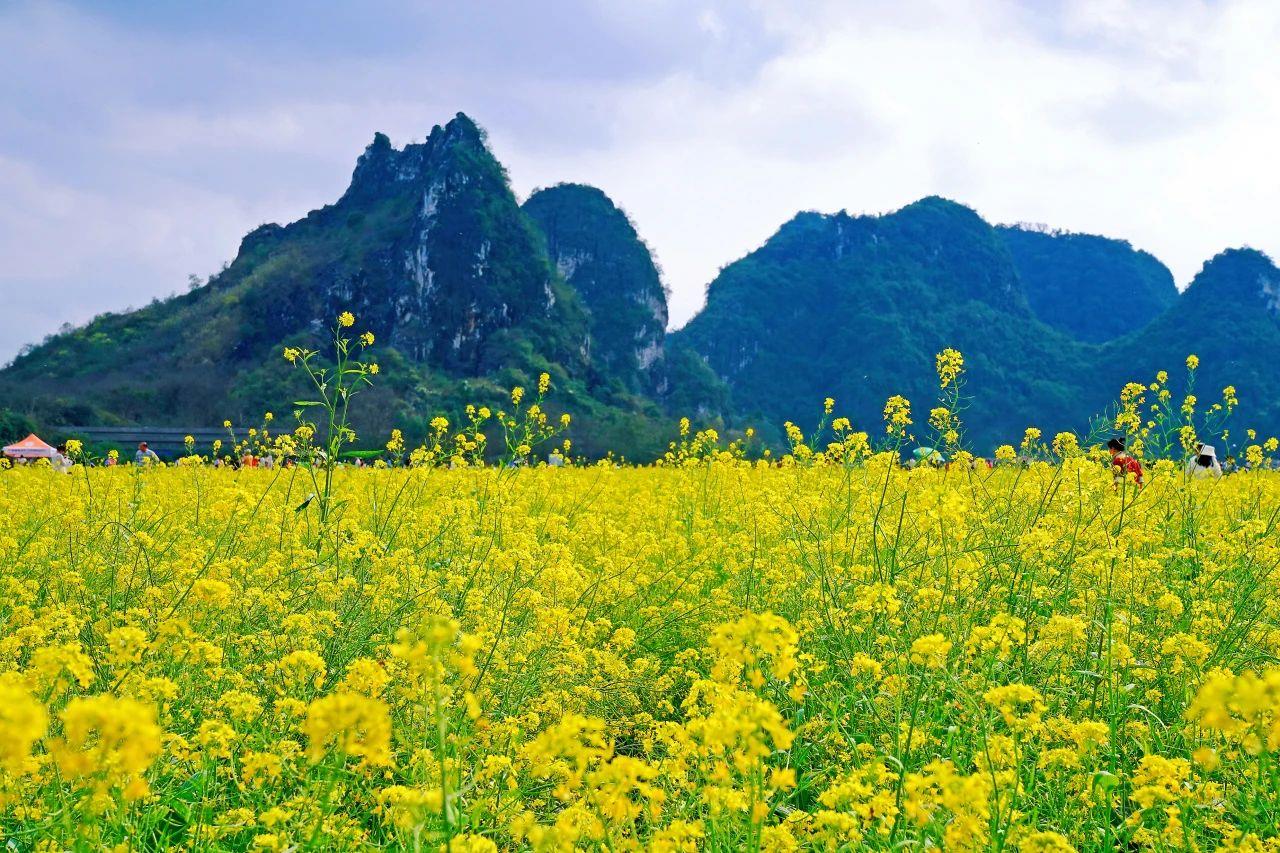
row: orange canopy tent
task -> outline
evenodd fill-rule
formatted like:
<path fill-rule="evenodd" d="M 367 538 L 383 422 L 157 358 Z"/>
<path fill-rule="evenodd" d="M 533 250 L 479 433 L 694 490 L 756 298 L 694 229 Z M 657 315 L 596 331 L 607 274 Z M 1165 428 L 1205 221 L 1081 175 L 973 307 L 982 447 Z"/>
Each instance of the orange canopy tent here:
<path fill-rule="evenodd" d="M 34 434 L 30 434 L 20 441 L 3 447 L 3 455 L 12 458 L 54 458 L 58 453 L 56 449 L 42 440 Z"/>

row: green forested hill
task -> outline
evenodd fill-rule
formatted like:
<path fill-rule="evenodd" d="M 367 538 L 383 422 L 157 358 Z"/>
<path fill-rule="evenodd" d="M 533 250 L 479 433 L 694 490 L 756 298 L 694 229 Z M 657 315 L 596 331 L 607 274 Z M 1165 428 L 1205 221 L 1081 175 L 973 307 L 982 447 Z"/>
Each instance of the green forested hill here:
<path fill-rule="evenodd" d="M 830 394 L 861 430 L 878 431 L 883 400 L 895 393 L 913 400 L 918 436 L 936 392 L 931 359 L 943 347 L 957 347 L 967 356 L 970 402 L 963 416 L 973 448 L 988 452 L 998 442 L 1016 440 L 1028 425 L 1049 433 L 1062 429 L 1083 430 L 1110 407 L 1127 381 L 1150 382 L 1160 369 L 1180 376 L 1187 354 L 1198 354 L 1201 364 L 1195 380 L 1202 409 L 1221 398 L 1223 387 L 1234 384 L 1242 404 L 1231 424 L 1239 435 L 1250 425 L 1266 435 L 1280 433 L 1280 276 L 1267 256 L 1252 250 L 1229 250 L 1208 263 L 1184 295 L 1178 296 L 1168 272 L 1158 261 L 1123 242 L 1093 236 L 990 227 L 967 207 L 931 197 L 884 216 L 801 214 L 780 228 L 761 248 L 725 268 L 709 287 L 706 307 L 672 341 L 695 350 L 730 389 L 732 412 L 775 428 L 784 418 L 812 424 L 820 400 Z"/>
<path fill-rule="evenodd" d="M 1152 255 L 1133 248 L 1128 242 L 1094 235 L 1047 231 L 1018 226 L 998 226 L 997 232 L 1009 248 L 1030 307 L 1038 319 L 1080 341 L 1099 343 L 1115 339 L 1145 325 L 1174 303 L 1178 295 L 1170 271 Z"/>
<path fill-rule="evenodd" d="M 1280 435 L 1280 271 L 1264 253 L 1249 249 L 1232 249 L 1209 260 L 1178 300 L 1149 325 L 1104 347 L 1097 370 L 1106 385 L 1115 386 L 1131 379 L 1148 381 L 1160 369 L 1180 376 L 1186 356 L 1194 352 L 1200 359 L 1194 389 L 1202 408 L 1221 399 L 1224 386 L 1234 385 L 1241 403 L 1232 431 L 1242 439 L 1245 428 L 1252 427 L 1267 435 Z"/>
<path fill-rule="evenodd" d="M 966 353 L 975 398 L 965 417 L 975 438 L 986 442 L 1036 424 L 1045 429 L 1074 423 L 1088 359 L 1086 349 L 1032 317 L 1008 251 L 996 232 L 969 208 L 932 197 L 880 218 L 804 213 L 787 223 L 762 248 L 725 268 L 708 289 L 707 307 L 674 337 L 701 354 L 732 389 L 734 410 L 771 420 L 811 421 L 824 396 L 833 395 L 858 428 L 878 431 L 884 399 L 902 393 L 923 408 L 935 395 L 933 355 L 948 345 Z"/>

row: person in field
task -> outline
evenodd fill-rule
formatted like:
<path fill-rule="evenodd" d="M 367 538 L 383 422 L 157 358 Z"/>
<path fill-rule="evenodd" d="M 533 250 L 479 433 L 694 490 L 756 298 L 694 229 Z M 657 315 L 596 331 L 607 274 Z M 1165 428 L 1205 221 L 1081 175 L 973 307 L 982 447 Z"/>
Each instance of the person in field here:
<path fill-rule="evenodd" d="M 1211 445 L 1199 444 L 1196 455 L 1188 460 L 1185 470 L 1185 475 L 1189 478 L 1220 478 L 1223 473 L 1222 468 L 1216 456 L 1216 449 Z"/>
<path fill-rule="evenodd" d="M 150 449 L 147 442 L 144 441 L 139 443 L 134 459 L 135 465 L 141 466 L 155 464 L 160 461 L 158 455 Z"/>
<path fill-rule="evenodd" d="M 1110 452 L 1114 480 L 1117 485 L 1121 484 L 1128 474 L 1133 474 L 1135 482 L 1140 488 L 1143 483 L 1143 470 L 1139 461 L 1125 452 L 1125 446 L 1123 438 L 1113 438 L 1108 441 L 1107 447 Z"/>

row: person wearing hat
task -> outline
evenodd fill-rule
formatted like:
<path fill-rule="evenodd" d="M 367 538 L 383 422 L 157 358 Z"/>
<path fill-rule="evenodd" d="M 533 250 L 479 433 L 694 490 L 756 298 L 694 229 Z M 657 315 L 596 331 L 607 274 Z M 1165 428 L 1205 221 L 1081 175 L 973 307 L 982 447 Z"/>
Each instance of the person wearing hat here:
<path fill-rule="evenodd" d="M 1213 446 L 1201 443 L 1197 448 L 1197 454 L 1189 459 L 1185 467 L 1185 475 L 1189 478 L 1220 478 L 1223 472 L 1220 464 L 1216 456 L 1216 451 Z"/>
<path fill-rule="evenodd" d="M 135 455 L 135 465 L 141 466 L 154 464 L 159 462 L 159 458 L 157 454 L 149 448 L 148 443 L 144 441 L 139 443 L 138 449 Z"/>
<path fill-rule="evenodd" d="M 1125 452 L 1125 444 L 1123 438 L 1116 437 L 1109 440 L 1107 446 L 1111 454 L 1114 481 L 1117 486 L 1122 483 L 1128 474 L 1133 474 L 1136 485 L 1141 487 L 1143 483 L 1143 470 L 1139 461 Z"/>

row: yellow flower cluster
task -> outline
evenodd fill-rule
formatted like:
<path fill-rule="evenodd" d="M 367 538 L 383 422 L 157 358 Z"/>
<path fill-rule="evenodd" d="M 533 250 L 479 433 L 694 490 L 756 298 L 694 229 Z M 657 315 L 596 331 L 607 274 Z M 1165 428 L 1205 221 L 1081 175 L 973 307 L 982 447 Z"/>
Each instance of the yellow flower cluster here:
<path fill-rule="evenodd" d="M 748 463 L 739 445 L 688 424 L 662 466 L 455 466 L 335 470 L 335 514 L 326 525 L 303 502 L 302 480 L 255 468 L 92 468 L 74 477 L 35 467 L 2 472 L 0 563 L 0 830 L 15 849 L 386 849 L 520 850 L 1275 849 L 1280 750 L 1280 474 L 1254 469 L 1217 480 L 1186 479 L 1177 466 L 1151 466 L 1142 491 L 1114 489 L 1111 472 L 1072 436 L 1027 431 L 1023 465 L 906 468 L 838 417 L 831 447 L 808 450 L 797 427 L 790 465 Z M 541 416 L 545 377 L 507 413 L 470 411 L 461 443 L 477 443 L 476 422 Z M 885 407 L 891 433 L 911 426 L 909 404 L 897 397 Z M 427 454 L 454 454 L 451 425 L 439 418 Z M 540 432 L 512 431 L 514 449 Z"/>
<path fill-rule="evenodd" d="M 940 387 L 944 389 L 948 388 L 964 370 L 964 360 L 962 355 L 959 351 L 952 348 L 946 348 L 935 356 L 935 366 L 939 379 Z"/>
<path fill-rule="evenodd" d="M 891 436 L 905 438 L 907 428 L 912 424 L 910 402 L 900 395 L 894 395 L 887 400 L 883 412 L 883 417 L 886 424 L 886 432 Z"/>

